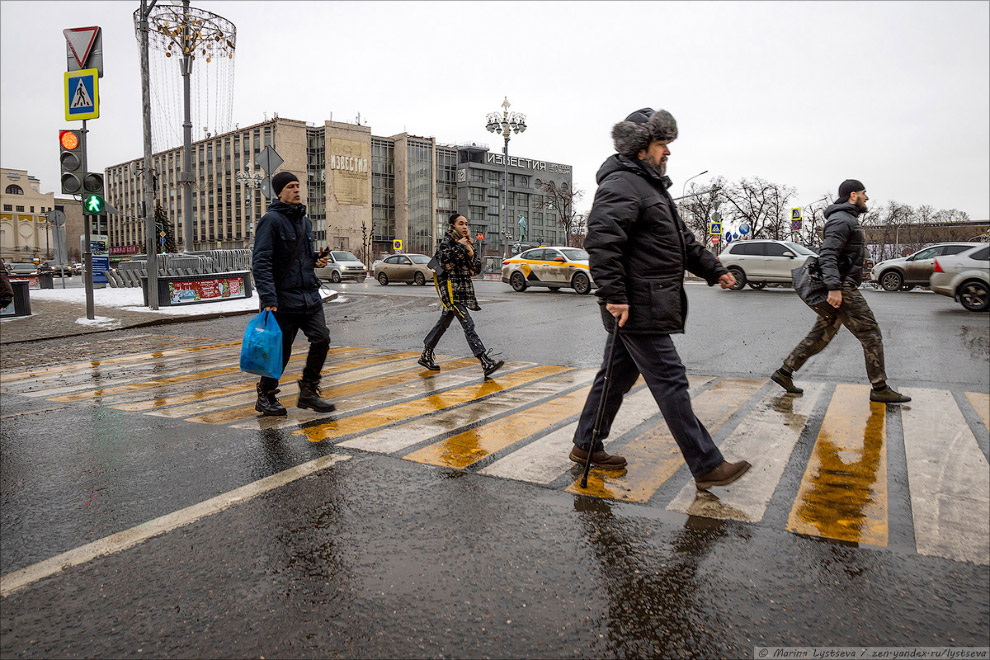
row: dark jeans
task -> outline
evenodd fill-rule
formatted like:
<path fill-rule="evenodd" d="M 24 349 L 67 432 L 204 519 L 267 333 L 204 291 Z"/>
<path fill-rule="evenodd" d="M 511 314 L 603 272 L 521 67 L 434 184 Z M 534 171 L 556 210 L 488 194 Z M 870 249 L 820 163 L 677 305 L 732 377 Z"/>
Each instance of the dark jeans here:
<path fill-rule="evenodd" d="M 621 405 L 623 397 L 642 374 L 692 474 L 697 477 L 711 471 L 723 461 L 723 457 L 707 430 L 694 414 L 692 409 L 686 371 L 668 334 L 633 334 L 622 334 L 616 349 L 612 375 L 599 438 L 594 450 L 604 449 L 601 440 L 608 437 L 611 425 Z M 609 351 L 615 335 L 610 334 L 606 343 L 603 365 L 597 374 L 580 418 L 573 443 L 586 451 L 590 445 L 599 405 L 602 395 Z"/>
<path fill-rule="evenodd" d="M 479 356 L 485 352 L 485 347 L 476 332 L 474 322 L 468 311 L 463 305 L 454 303 L 451 308 L 445 308 L 441 313 L 440 318 L 424 339 L 426 349 L 433 350 L 455 317 L 460 322 L 466 339 L 475 357 Z"/>
<path fill-rule="evenodd" d="M 283 370 L 289 361 L 291 353 L 291 348 L 298 331 L 302 330 L 310 345 L 302 376 L 304 382 L 316 384 L 320 381 L 321 371 L 325 362 L 330 343 L 330 336 L 322 306 L 311 312 L 272 312 L 282 332 L 282 348 Z M 278 387 L 278 380 L 262 376 L 260 384 L 263 391 L 272 391 Z"/>
<path fill-rule="evenodd" d="M 791 372 L 796 372 L 812 356 L 822 351 L 830 342 L 843 324 L 859 340 L 863 348 L 868 378 L 874 386 L 881 387 L 886 381 L 884 354 L 881 331 L 869 306 L 862 294 L 854 284 L 845 283 L 842 289 L 843 300 L 835 315 L 830 319 L 819 316 L 808 335 L 799 343 L 783 363 L 783 368 Z"/>

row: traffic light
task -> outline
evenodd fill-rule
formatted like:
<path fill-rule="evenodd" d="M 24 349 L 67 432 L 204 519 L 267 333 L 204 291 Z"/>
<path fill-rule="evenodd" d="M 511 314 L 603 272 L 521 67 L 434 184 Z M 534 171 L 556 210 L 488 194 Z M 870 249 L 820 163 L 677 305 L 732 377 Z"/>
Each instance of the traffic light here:
<path fill-rule="evenodd" d="M 101 214 L 105 212 L 104 183 L 103 174 L 95 172 L 90 172 L 85 175 L 82 183 L 84 200 L 83 206 L 85 214 Z"/>
<path fill-rule="evenodd" d="M 83 202 L 83 213 L 87 215 L 99 215 L 104 213 L 106 208 L 106 203 L 104 197 L 100 194 L 93 193 L 91 194 L 85 194 Z"/>
<path fill-rule="evenodd" d="M 83 180 L 82 163 L 85 150 L 85 139 L 82 130 L 60 130 L 59 135 L 61 173 L 61 192 L 68 194 L 80 194 L 83 187 Z"/>

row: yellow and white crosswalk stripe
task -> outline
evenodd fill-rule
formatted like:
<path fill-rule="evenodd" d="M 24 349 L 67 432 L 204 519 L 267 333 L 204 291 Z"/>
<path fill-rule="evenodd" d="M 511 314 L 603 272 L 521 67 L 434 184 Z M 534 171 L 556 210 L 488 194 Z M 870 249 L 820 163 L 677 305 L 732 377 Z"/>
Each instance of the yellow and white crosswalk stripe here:
<path fill-rule="evenodd" d="M 990 467 L 975 438 L 949 392 L 914 388 L 904 390 L 912 399 L 912 406 L 902 412 L 903 433 L 917 548 L 920 554 L 955 558 L 982 564 L 990 564 L 990 514 Z"/>
<path fill-rule="evenodd" d="M 788 396 L 760 379 L 689 375 L 693 411 L 714 436 L 725 437 L 719 447 L 729 460 L 746 458 L 754 465 L 749 474 L 734 484 L 709 492 L 698 492 L 650 391 L 640 379 L 626 396 L 604 445 L 630 461 L 625 472 L 592 471 L 587 490 L 576 485 L 581 467 L 567 459 L 576 427 L 596 370 L 510 361 L 490 380 L 485 380 L 476 359 L 438 356 L 442 371 L 428 371 L 416 364 L 417 352 L 333 346 L 324 367 L 323 395 L 338 407 L 330 416 L 295 407 L 304 348 L 294 353 L 282 381 L 280 398 L 289 411 L 285 417 L 261 417 L 254 410 L 256 376 L 238 371 L 238 342 L 220 342 L 4 374 L 0 378 L 2 394 L 48 399 L 65 405 L 95 405 L 193 423 L 248 430 L 285 429 L 308 441 L 337 445 L 343 450 L 385 454 L 407 461 L 563 489 L 573 494 L 634 502 L 695 516 L 774 525 L 787 513 L 783 528 L 798 534 L 882 547 L 887 545 L 891 525 L 911 524 L 918 554 L 990 565 L 990 466 L 981 442 L 990 426 L 990 394 L 911 388 L 912 403 L 895 408 L 869 402 L 867 385 L 806 383 L 803 397 Z M 910 521 L 888 520 L 888 415 L 900 415 L 896 441 L 903 439 L 907 473 Z M 794 496 L 778 492 L 788 469 L 802 476 Z"/>
<path fill-rule="evenodd" d="M 788 529 L 793 532 L 852 542 L 886 546 L 888 541 L 885 404 L 870 402 L 868 385 L 838 385 L 835 390 L 816 442 L 788 521 Z"/>
<path fill-rule="evenodd" d="M 646 502 L 684 463 L 679 449 L 666 424 L 660 422 L 634 439 L 622 448 L 622 455 L 629 461 L 626 470 L 613 472 L 593 471 L 589 476 L 587 489 L 580 488 L 579 479 L 566 488 L 568 492 L 587 494 L 634 502 Z M 714 432 L 766 382 L 752 379 L 733 379 L 720 380 L 691 401 L 695 415 L 710 432 Z"/>
<path fill-rule="evenodd" d="M 761 520 L 786 467 L 792 453 L 824 388 L 820 382 L 805 385 L 803 397 L 792 397 L 776 389 L 770 391 L 747 417 L 746 423 L 739 425 L 719 447 L 723 454 L 735 457 L 750 457 L 753 464 L 749 475 L 726 487 L 719 488 L 717 496 L 707 491 L 698 491 L 693 483 L 687 483 L 666 508 L 671 510 L 709 518 L 741 520 L 747 522 L 757 522 Z"/>

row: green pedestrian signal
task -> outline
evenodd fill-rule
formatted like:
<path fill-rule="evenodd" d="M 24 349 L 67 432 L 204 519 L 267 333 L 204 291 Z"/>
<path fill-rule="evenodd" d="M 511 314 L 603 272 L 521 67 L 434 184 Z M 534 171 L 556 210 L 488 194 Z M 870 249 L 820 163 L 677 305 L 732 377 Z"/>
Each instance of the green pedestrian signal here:
<path fill-rule="evenodd" d="M 85 198 L 83 208 L 85 214 L 96 215 L 105 213 L 106 203 L 103 197 L 97 194 L 91 194 Z"/>

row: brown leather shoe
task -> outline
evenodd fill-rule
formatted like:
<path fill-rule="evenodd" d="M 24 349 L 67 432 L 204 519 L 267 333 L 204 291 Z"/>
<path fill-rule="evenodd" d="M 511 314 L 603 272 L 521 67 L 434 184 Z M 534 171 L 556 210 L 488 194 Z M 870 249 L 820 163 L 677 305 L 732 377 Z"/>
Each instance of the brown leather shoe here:
<path fill-rule="evenodd" d="M 751 466 L 749 462 L 743 461 L 732 463 L 723 460 L 721 464 L 714 469 L 704 475 L 695 478 L 697 490 L 706 490 L 711 487 L 720 486 L 725 486 L 733 482 L 746 473 Z"/>
<path fill-rule="evenodd" d="M 620 470 L 625 468 L 627 464 L 626 459 L 621 456 L 609 454 L 603 449 L 592 453 L 592 465 L 600 468 L 612 470 Z M 588 455 L 587 451 L 582 449 L 575 444 L 570 453 L 569 459 L 582 465 L 586 463 Z"/>

